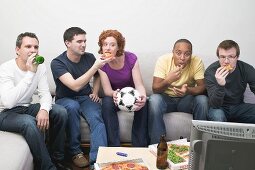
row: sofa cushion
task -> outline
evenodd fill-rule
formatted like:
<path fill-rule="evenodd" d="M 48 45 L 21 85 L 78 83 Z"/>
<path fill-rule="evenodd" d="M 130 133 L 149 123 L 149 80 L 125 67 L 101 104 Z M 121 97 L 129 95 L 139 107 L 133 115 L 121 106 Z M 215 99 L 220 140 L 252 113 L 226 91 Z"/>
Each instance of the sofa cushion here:
<path fill-rule="evenodd" d="M 119 123 L 120 129 L 120 138 L 121 142 L 126 143 L 130 143 L 131 141 L 131 133 L 133 118 L 134 113 L 132 112 L 119 111 L 118 114 Z M 84 120 L 81 116 L 81 139 L 82 143 L 89 143 L 90 141 L 90 132 L 89 127 L 86 120 Z"/>
<path fill-rule="evenodd" d="M 244 102 L 247 103 L 255 104 L 255 95 L 254 94 L 250 89 L 248 85 L 244 94 Z"/>
<path fill-rule="evenodd" d="M 163 118 L 166 126 L 166 132 L 167 130 L 166 138 L 168 141 L 173 140 L 180 139 L 181 137 L 185 138 L 189 138 L 190 134 L 192 115 L 192 114 L 180 112 L 172 112 L 170 113 L 164 114 Z M 122 143 L 130 143 L 131 141 L 131 136 L 133 117 L 134 113 L 132 112 L 119 111 L 118 114 L 119 123 L 120 129 L 120 139 Z M 90 135 L 89 128 L 86 121 L 82 118 L 81 121 L 81 139 L 82 143 L 89 143 L 90 139 Z"/>
<path fill-rule="evenodd" d="M 132 126 L 134 116 L 134 112 L 128 112 L 122 111 L 118 111 L 118 115 L 120 131 L 120 141 L 124 143 L 129 143 L 131 142 L 131 138 Z"/>
<path fill-rule="evenodd" d="M 166 127 L 167 135 L 166 133 L 166 138 L 168 141 L 173 140 L 179 139 L 181 137 L 185 138 L 189 138 L 190 136 L 191 123 L 192 117 L 193 119 L 192 114 L 180 112 L 174 112 L 170 113 L 164 114 L 164 119 Z M 123 112 L 125 111 L 119 111 L 118 114 L 119 121 L 120 131 L 120 136 L 121 142 L 122 142 L 126 143 L 131 142 L 131 133 L 133 118 L 133 113 Z M 89 128 L 85 120 L 82 117 L 81 122 L 81 134 L 82 142 L 84 142 L 89 143 L 90 139 L 90 133 Z M 255 96 L 251 91 L 248 85 L 247 88 L 244 94 L 244 101 L 247 103 L 251 103 L 255 104 Z"/>
<path fill-rule="evenodd" d="M 168 141 L 175 140 L 182 138 L 190 138 L 191 127 L 192 123 L 193 115 L 189 113 L 179 112 L 173 112 L 165 114 L 164 115 L 164 120 L 166 128 L 166 138 Z"/>
<path fill-rule="evenodd" d="M 80 123 L 81 133 L 81 143 L 89 143 L 90 141 L 90 131 L 87 121 L 81 117 L 81 122 L 80 120 L 81 125 Z"/>
<path fill-rule="evenodd" d="M 29 148 L 28 145 L 25 140 L 21 135 L 13 133 L 8 132 L 0 131 L 0 152 L 1 150 L 0 159 L 0 169 L 5 170 L 32 170 L 33 168 L 33 158 Z"/>

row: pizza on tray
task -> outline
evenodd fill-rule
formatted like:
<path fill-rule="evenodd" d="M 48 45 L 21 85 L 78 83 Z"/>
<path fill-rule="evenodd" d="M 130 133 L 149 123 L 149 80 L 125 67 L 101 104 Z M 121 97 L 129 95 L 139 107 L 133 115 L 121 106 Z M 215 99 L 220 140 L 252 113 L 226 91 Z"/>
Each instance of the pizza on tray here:
<path fill-rule="evenodd" d="M 119 162 L 115 163 L 112 163 L 101 168 L 101 170 L 147 170 L 149 169 L 145 166 L 139 164 L 139 163 L 123 162 Z"/>

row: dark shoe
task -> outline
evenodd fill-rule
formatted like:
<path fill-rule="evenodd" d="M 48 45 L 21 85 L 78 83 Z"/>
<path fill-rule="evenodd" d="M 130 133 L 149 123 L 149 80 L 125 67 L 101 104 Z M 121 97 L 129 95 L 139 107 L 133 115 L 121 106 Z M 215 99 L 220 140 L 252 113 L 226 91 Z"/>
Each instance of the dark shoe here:
<path fill-rule="evenodd" d="M 94 165 L 90 165 L 90 170 L 95 170 Z"/>
<path fill-rule="evenodd" d="M 73 160 L 74 165 L 76 165 L 76 166 L 81 168 L 89 166 L 89 163 L 87 159 L 85 158 L 83 153 L 82 152 L 72 157 L 72 162 Z"/>
<path fill-rule="evenodd" d="M 94 166 L 95 162 L 96 161 L 91 161 L 90 164 L 90 170 L 95 170 Z"/>
<path fill-rule="evenodd" d="M 69 167 L 64 161 L 54 160 L 53 161 L 53 162 L 55 165 L 57 169 L 58 170 L 71 170 L 73 169 Z"/>

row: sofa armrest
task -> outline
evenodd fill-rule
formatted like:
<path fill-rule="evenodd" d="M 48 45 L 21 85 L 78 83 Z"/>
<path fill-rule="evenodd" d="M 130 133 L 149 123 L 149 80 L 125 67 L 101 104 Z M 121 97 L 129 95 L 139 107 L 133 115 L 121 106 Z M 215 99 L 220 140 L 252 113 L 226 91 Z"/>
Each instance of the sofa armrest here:
<path fill-rule="evenodd" d="M 23 170 L 21 169 L 29 170 L 33 170 L 33 158 L 28 145 L 25 140 L 21 135 L 13 133 L 8 132 L 0 131 L 0 158 L 0 169 L 7 170 Z"/>
<path fill-rule="evenodd" d="M 250 89 L 248 85 L 244 94 L 244 102 L 247 103 L 255 104 L 255 95 L 254 94 Z"/>

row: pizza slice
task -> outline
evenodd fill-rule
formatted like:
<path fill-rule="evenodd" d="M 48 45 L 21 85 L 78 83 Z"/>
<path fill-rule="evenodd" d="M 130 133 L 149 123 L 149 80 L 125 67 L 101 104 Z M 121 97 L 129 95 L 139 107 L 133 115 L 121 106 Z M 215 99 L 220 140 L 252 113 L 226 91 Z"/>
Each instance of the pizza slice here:
<path fill-rule="evenodd" d="M 225 69 L 229 71 L 231 71 L 233 69 L 230 64 L 223 67 L 225 68 Z"/>
<path fill-rule="evenodd" d="M 105 52 L 103 55 L 102 59 L 106 59 L 111 58 L 113 57 L 111 53 L 112 52 Z"/>

